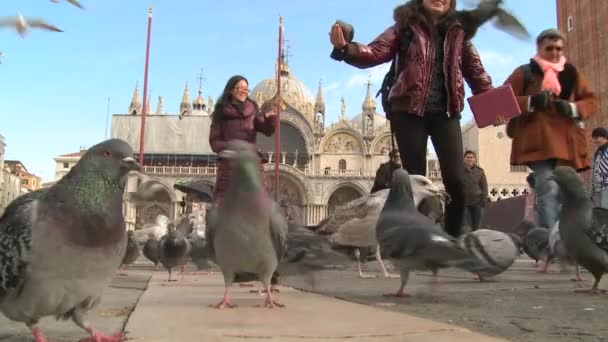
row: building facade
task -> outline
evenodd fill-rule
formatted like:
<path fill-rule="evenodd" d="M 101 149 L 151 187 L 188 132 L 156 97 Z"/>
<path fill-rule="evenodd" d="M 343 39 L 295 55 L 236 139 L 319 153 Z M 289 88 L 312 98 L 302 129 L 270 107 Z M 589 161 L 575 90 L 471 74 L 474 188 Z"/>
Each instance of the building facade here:
<path fill-rule="evenodd" d="M 81 147 L 79 152 L 70 153 L 61 155 L 54 158 L 55 164 L 55 175 L 54 182 L 60 179 L 67 174 L 72 167 L 79 161 L 82 156 L 86 152 L 86 148 Z"/>
<path fill-rule="evenodd" d="M 12 173 L 20 178 L 20 183 L 23 188 L 25 192 L 34 191 L 41 188 L 42 184 L 42 179 L 38 176 L 28 171 L 24 164 L 17 160 L 4 160 L 5 167 L 9 169 L 11 173 Z"/>
<path fill-rule="evenodd" d="M 590 118 L 587 123 L 588 136 L 590 140 L 590 132 L 597 127 L 608 127 L 608 80 L 606 76 L 608 72 L 608 34 L 605 21 L 608 20 L 608 1 L 598 0 L 556 0 L 557 6 L 558 27 L 567 36 L 567 57 L 585 76 L 597 96 L 600 103 L 600 111 Z M 593 155 L 595 147 L 590 143 L 590 159 Z"/>

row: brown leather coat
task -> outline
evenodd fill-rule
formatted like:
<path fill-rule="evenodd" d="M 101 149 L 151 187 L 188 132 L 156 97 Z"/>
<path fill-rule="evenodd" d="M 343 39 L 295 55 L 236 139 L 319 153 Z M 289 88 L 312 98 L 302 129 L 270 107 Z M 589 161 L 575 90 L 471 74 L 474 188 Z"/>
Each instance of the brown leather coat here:
<path fill-rule="evenodd" d="M 590 161 L 588 139 L 585 129 L 581 127 L 576 120 L 556 112 L 551 105 L 546 111 L 532 113 L 528 113 L 528 106 L 529 96 L 539 93 L 543 77 L 543 73 L 537 63 L 532 60 L 530 64 L 532 75 L 531 82 L 525 86 L 524 66 L 517 67 L 505 82 L 510 84 L 516 96 L 523 114 L 510 120 L 507 126 L 507 135 L 512 138 L 511 165 L 525 165 L 530 162 L 552 159 L 557 159 L 559 164 L 569 165 L 580 171 L 590 168 Z M 558 76 L 562 88 L 562 92 L 559 97 L 575 103 L 578 113 L 583 120 L 598 111 L 598 102 L 596 96 L 589 87 L 583 75 L 570 64 L 566 64 L 565 69 Z"/>
<path fill-rule="evenodd" d="M 408 24 L 412 34 L 411 42 L 405 56 L 398 55 L 398 59 L 405 62 L 404 66 L 389 94 L 389 100 L 395 112 L 406 112 L 420 115 L 424 114 L 426 102 L 431 86 L 436 49 L 436 44 L 426 28 L 419 24 Z M 484 68 L 477 51 L 465 34 L 463 27 L 459 21 L 453 20 L 448 27 L 444 42 L 444 60 L 443 67 L 446 80 L 446 85 L 448 100 L 448 112 L 450 116 L 459 116 L 464 107 L 464 80 L 468 83 L 474 95 L 492 88 L 492 82 L 491 78 Z M 368 45 L 357 43 L 349 43 L 344 50 L 344 62 L 359 68 L 367 68 L 391 61 L 399 51 L 401 30 L 398 22 L 387 29 Z"/>

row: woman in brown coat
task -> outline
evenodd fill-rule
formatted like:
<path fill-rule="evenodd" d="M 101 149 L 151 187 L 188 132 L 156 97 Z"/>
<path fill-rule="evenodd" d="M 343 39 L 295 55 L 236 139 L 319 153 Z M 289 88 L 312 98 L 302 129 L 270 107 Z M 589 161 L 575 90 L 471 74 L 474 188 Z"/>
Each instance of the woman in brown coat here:
<path fill-rule="evenodd" d="M 549 29 L 542 32 L 537 38 L 537 54 L 530 62 L 517 68 L 505 82 L 510 84 L 518 100 L 522 115 L 509 121 L 506 133 L 512 138 L 511 165 L 526 165 L 534 171 L 534 188 L 537 198 L 538 225 L 550 229 L 557 222 L 559 213 L 558 186 L 551 178 L 556 165 L 568 165 L 580 171 L 588 169 L 590 165 L 588 153 L 589 149 L 583 121 L 599 109 L 597 99 L 583 76 L 572 64 L 568 63 L 564 54 L 566 38 L 559 30 Z"/>
<path fill-rule="evenodd" d="M 267 136 L 274 134 L 276 114 L 272 111 L 266 111 L 262 114 L 256 103 L 248 97 L 249 92 L 247 79 L 237 74 L 229 79 L 220 98 L 217 102 L 212 117 L 209 141 L 213 152 L 219 153 L 225 149 L 228 141 L 233 140 L 243 140 L 255 144 L 258 131 Z M 232 161 L 219 159 L 214 192 L 214 201 L 216 205 L 220 202 L 229 184 L 233 170 Z M 260 170 L 262 175 L 264 174 L 263 167 L 260 161 Z"/>

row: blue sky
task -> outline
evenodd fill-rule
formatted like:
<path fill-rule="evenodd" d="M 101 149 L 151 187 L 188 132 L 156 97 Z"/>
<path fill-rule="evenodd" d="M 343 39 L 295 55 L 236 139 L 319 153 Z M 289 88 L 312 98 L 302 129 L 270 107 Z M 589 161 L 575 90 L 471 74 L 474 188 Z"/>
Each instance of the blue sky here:
<path fill-rule="evenodd" d="M 58 4 L 46 0 L 4 1 L 2 7 L 2 15 L 13 15 L 19 12 L 26 16 L 41 17 L 63 29 L 64 33 L 34 31 L 24 39 L 7 29 L 0 30 L 0 49 L 5 55 L 0 66 L 0 134 L 4 135 L 7 144 L 6 159 L 20 159 L 29 170 L 47 181 L 54 177 L 54 156 L 77 151 L 80 146 L 91 146 L 105 138 L 107 98 L 111 97 L 110 113 L 126 113 L 137 81 L 142 92 L 143 82 L 148 1 L 138 0 L 82 0 L 87 10 L 82 11 L 62 1 Z M 330 26 L 338 17 L 355 25 L 355 41 L 368 43 L 392 23 L 392 10 L 401 0 L 261 0 L 205 1 L 155 1 L 149 77 L 149 86 L 155 111 L 158 96 L 164 96 L 166 112 L 177 113 L 186 81 L 190 84 L 191 96 L 196 97 L 199 69 L 204 68 L 204 96 L 218 97 L 231 74 L 243 74 L 250 80 L 250 87 L 273 75 L 277 52 L 278 16 L 283 15 L 285 36 L 290 46 L 289 62 L 292 72 L 316 94 L 319 79 L 323 79 L 327 109 L 327 122 L 336 121 L 340 113 L 340 97 L 345 96 L 348 115 L 352 117 L 360 113 L 367 79 L 371 75 L 375 94 L 388 65 L 362 70 L 329 59 L 331 49 L 328 36 Z M 516 66 L 527 61 L 535 52 L 534 42 L 519 41 L 487 24 L 481 29 L 474 41 L 495 84 L 501 84 Z M 526 24 L 534 37 L 545 28 L 556 26 L 555 0 L 506 0 L 506 6 Z M 472 118 L 468 110 L 464 115 L 463 124 Z M 471 1 L 459 1 L 459 6 Z"/>

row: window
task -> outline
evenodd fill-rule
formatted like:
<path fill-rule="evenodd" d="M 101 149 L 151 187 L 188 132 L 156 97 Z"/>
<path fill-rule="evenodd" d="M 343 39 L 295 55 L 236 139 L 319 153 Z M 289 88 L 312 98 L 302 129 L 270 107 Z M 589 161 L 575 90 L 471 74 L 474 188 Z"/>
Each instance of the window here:
<path fill-rule="evenodd" d="M 339 162 L 339 169 L 342 173 L 343 172 L 346 170 L 346 161 L 344 159 L 340 159 Z"/>
<path fill-rule="evenodd" d="M 21 182 L 22 185 L 27 185 L 28 184 L 28 180 L 26 179 L 22 179 Z"/>
<path fill-rule="evenodd" d="M 510 172 L 528 172 L 528 170 L 527 166 L 523 165 L 511 165 L 510 168 Z"/>
<path fill-rule="evenodd" d="M 574 27 L 573 28 L 574 23 L 573 25 L 573 20 L 572 16 L 568 16 L 567 21 L 567 30 L 568 32 L 572 31 Z"/>
<path fill-rule="evenodd" d="M 63 168 L 65 169 L 69 168 L 69 163 L 68 162 L 64 162 L 63 164 Z"/>

